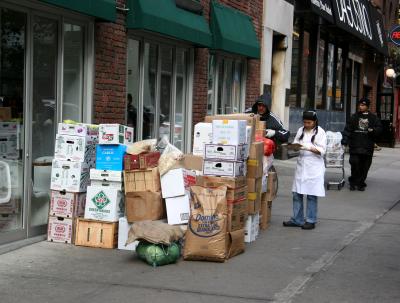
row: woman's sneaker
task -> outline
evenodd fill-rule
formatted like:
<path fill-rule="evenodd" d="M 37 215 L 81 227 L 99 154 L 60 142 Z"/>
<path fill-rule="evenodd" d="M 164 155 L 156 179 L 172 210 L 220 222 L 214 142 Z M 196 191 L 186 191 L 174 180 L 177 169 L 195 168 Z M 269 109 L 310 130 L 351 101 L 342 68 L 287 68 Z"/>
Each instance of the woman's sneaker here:
<path fill-rule="evenodd" d="M 298 225 L 294 222 L 290 220 L 289 221 L 285 221 L 283 222 L 283 226 L 288 227 L 301 227 L 301 225 Z"/>
<path fill-rule="evenodd" d="M 315 223 L 306 222 L 302 227 L 302 229 L 307 230 L 311 230 L 315 228 Z"/>

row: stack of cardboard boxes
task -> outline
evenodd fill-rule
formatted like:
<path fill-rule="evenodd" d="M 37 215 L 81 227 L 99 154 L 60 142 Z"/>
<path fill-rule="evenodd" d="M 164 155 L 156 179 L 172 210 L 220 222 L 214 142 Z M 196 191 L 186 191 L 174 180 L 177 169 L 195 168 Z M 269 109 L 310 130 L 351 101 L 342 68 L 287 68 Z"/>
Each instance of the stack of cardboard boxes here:
<path fill-rule="evenodd" d="M 72 243 L 74 238 L 75 226 L 75 218 L 84 215 L 87 186 L 89 182 L 89 169 L 95 165 L 95 147 L 98 140 L 98 129 L 85 124 L 72 124 L 60 123 L 58 127 L 58 133 L 56 137 L 54 159 L 52 163 L 51 182 L 51 191 L 48 230 L 48 240 L 54 242 Z"/>
<path fill-rule="evenodd" d="M 87 189 L 86 201 L 84 218 L 77 219 L 77 224 L 75 241 L 75 245 L 95 247 L 112 248 L 116 246 L 118 230 L 118 221 L 124 212 L 124 201 L 122 192 L 123 188 L 122 176 L 124 155 L 126 150 L 126 145 L 133 142 L 133 129 L 119 124 L 99 124 L 99 143 L 96 147 L 96 160 L 95 169 L 90 170 L 91 185 Z"/>

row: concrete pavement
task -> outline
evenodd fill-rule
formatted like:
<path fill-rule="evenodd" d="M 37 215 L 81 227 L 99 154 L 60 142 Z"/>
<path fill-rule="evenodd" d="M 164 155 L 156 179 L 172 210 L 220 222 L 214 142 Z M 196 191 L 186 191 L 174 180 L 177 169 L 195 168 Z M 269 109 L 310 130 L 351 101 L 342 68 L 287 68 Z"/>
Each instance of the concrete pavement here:
<path fill-rule="evenodd" d="M 365 192 L 350 192 L 347 186 L 340 191 L 330 190 L 325 198 L 319 201 L 319 222 L 315 230 L 305 231 L 298 228 L 282 228 L 282 221 L 291 215 L 291 185 L 296 159 L 275 162 L 278 171 L 280 188 L 278 198 L 273 202 L 271 226 L 256 242 L 246 247 L 246 252 L 222 264 L 203 262 L 192 262 L 180 261 L 176 264 L 153 269 L 135 258 L 133 253 L 122 251 L 85 248 L 45 242 L 40 242 L 0 256 L 0 303 L 23 302 L 136 302 L 276 302 L 400 302 L 400 236 L 400 149 L 384 149 L 376 153 L 367 182 L 368 186 Z M 328 169 L 327 180 L 339 176 L 339 170 Z M 348 175 L 348 160 L 346 170 Z"/>

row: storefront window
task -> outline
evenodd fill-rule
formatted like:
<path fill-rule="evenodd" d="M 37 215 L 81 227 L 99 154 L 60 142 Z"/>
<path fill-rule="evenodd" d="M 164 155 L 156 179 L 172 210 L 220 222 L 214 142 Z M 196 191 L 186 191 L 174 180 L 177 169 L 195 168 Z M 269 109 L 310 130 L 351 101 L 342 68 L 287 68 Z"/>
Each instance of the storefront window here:
<path fill-rule="evenodd" d="M 294 30 L 292 38 L 292 55 L 291 78 L 291 82 L 290 93 L 288 102 L 290 107 L 298 107 L 299 105 L 297 98 L 300 87 L 298 87 L 298 81 L 300 76 L 299 71 L 300 58 L 299 55 L 301 50 L 300 47 L 300 39 L 299 28 L 294 27 Z"/>
<path fill-rule="evenodd" d="M 145 43 L 144 58 L 144 76 L 143 107 L 143 125 L 142 139 L 150 139 L 156 137 L 155 125 L 156 107 L 156 92 L 157 70 L 157 46 L 153 44 Z"/>
<path fill-rule="evenodd" d="M 324 62 L 326 43 L 324 40 L 320 40 L 319 39 L 318 44 L 317 70 L 315 88 L 315 105 L 317 109 L 324 109 L 325 105 L 323 92 L 324 86 L 325 72 L 324 74 L 325 68 L 325 62 Z"/>
<path fill-rule="evenodd" d="M 334 82 L 334 67 L 335 69 L 334 60 L 335 48 L 333 44 L 329 43 L 328 46 L 327 68 L 327 89 L 326 93 L 327 105 L 326 109 L 331 111 L 333 101 L 334 99 L 333 90 L 334 90 L 333 86 Z"/>
<path fill-rule="evenodd" d="M 224 57 L 213 54 L 211 54 L 209 60 L 208 98 L 208 114 L 227 114 L 240 112 L 244 110 L 243 97 L 242 98 L 244 83 L 244 64 L 243 60 Z"/>
<path fill-rule="evenodd" d="M 343 51 L 341 48 L 337 48 L 337 52 L 336 71 L 336 86 L 335 84 L 336 89 L 334 108 L 336 110 L 343 110 L 344 108 L 344 92 L 342 80 L 343 78 Z"/>
<path fill-rule="evenodd" d="M 161 46 L 161 68 L 160 105 L 160 117 L 159 136 L 166 136 L 170 139 L 171 129 L 171 117 L 170 115 L 172 102 L 171 101 L 172 80 L 173 80 L 172 70 L 173 66 L 172 57 L 172 48 L 170 47 Z"/>
<path fill-rule="evenodd" d="M 184 119 L 185 105 L 187 85 L 186 86 L 187 72 L 187 60 L 188 52 L 184 49 L 177 49 L 176 62 L 177 62 L 176 87 L 176 98 L 175 115 L 174 138 L 173 136 L 175 146 L 182 150 L 184 149 Z"/>
<path fill-rule="evenodd" d="M 128 52 L 130 55 L 127 60 L 127 121 L 127 125 L 133 127 L 135 135 L 136 141 L 138 137 L 137 118 L 137 113 L 139 98 L 140 73 L 139 66 L 139 50 L 140 44 L 138 40 L 128 39 Z"/>
<path fill-rule="evenodd" d="M 301 108 L 304 108 L 310 104 L 309 96 L 308 91 L 309 66 L 310 54 L 310 33 L 304 30 L 303 35 L 303 43 L 301 65 Z"/>

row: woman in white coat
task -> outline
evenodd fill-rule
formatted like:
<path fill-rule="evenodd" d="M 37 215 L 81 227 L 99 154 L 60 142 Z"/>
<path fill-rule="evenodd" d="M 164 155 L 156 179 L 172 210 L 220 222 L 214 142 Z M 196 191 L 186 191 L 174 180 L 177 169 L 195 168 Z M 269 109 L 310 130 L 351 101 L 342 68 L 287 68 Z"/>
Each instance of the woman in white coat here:
<path fill-rule="evenodd" d="M 315 111 L 305 111 L 303 114 L 303 126 L 298 130 L 293 143 L 301 144 L 300 154 L 297 160 L 297 164 L 292 188 L 293 196 L 293 217 L 288 221 L 282 222 L 285 227 L 300 227 L 307 230 L 314 229 L 317 221 L 318 197 L 325 197 L 324 178 L 325 172 L 324 155 L 326 151 L 326 135 L 324 130 L 318 126 L 318 119 Z M 303 202 L 303 195 L 307 196 L 306 216 L 304 219 Z"/>

